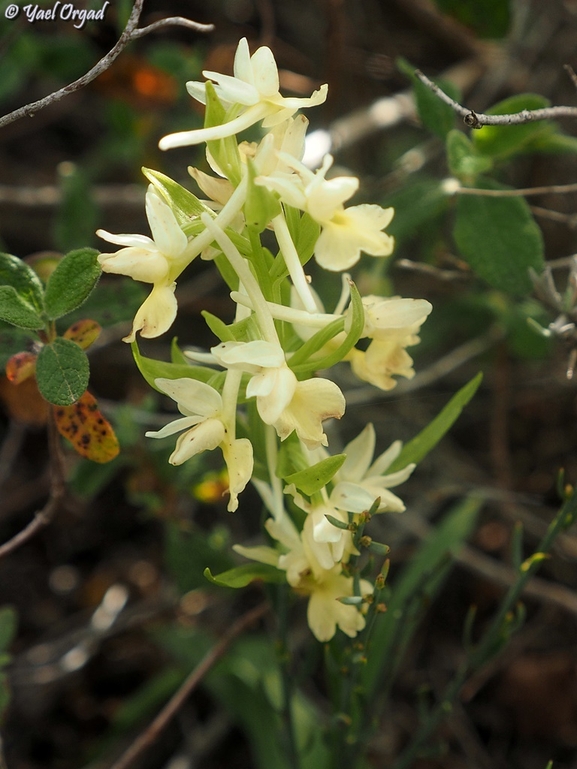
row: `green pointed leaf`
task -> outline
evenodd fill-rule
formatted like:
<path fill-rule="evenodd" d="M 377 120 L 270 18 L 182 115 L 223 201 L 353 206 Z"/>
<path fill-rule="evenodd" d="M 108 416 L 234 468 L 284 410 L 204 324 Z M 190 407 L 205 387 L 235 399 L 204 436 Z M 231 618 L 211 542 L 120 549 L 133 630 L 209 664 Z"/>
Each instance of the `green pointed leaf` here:
<path fill-rule="evenodd" d="M 13 286 L 5 286 L 0 286 L 0 319 L 11 324 L 23 329 L 38 330 L 44 327 L 45 323 L 35 308 L 19 295 Z"/>
<path fill-rule="evenodd" d="M 460 252 L 478 276 L 494 287 L 516 296 L 524 296 L 532 292 L 533 287 L 528 268 L 533 268 L 539 275 L 544 269 L 544 250 L 542 233 L 532 216 L 529 206 L 525 199 L 518 197 L 491 197 L 479 195 L 457 195 L 456 216 L 453 235 Z M 507 189 L 492 180 L 477 181 L 476 187 L 486 189 Z"/>
<path fill-rule="evenodd" d="M 69 406 L 76 402 L 83 394 L 87 388 L 89 379 L 89 363 L 85 352 L 76 343 L 58 336 L 52 343 L 44 346 L 38 355 L 36 367 L 36 375 L 38 387 L 43 397 L 52 404 L 59 406 Z"/>
<path fill-rule="evenodd" d="M 201 314 L 210 329 L 213 333 L 221 342 L 234 341 L 235 337 L 228 326 L 218 317 L 207 311 L 201 311 Z"/>
<path fill-rule="evenodd" d="M 12 286 L 23 301 L 38 313 L 42 313 L 44 308 L 44 289 L 41 281 L 35 271 L 22 260 L 14 256 L 0 252 L 0 286 Z"/>
<path fill-rule="evenodd" d="M 285 572 L 267 564 L 255 562 L 241 565 L 217 575 L 213 576 L 209 568 L 205 568 L 204 575 L 210 582 L 221 587 L 240 588 L 244 587 L 256 580 L 272 583 L 282 584 L 286 582 L 286 574 Z"/>
<path fill-rule="evenodd" d="M 134 359 L 139 370 L 143 377 L 152 388 L 158 391 L 154 381 L 158 378 L 176 379 L 186 377 L 199 380 L 200 381 L 207 382 L 215 376 L 215 371 L 206 367 L 160 361 L 155 360 L 141 355 L 137 343 L 133 342 L 131 346 Z"/>
<path fill-rule="evenodd" d="M 465 134 L 455 129 L 448 133 L 446 142 L 447 146 L 447 158 L 450 172 L 464 183 L 473 185 L 477 176 L 488 171 L 492 168 L 493 162 L 490 157 L 479 155 L 473 144 Z"/>
<path fill-rule="evenodd" d="M 438 415 L 414 438 L 403 446 L 400 454 L 388 469 L 387 473 L 396 472 L 411 463 L 418 464 L 434 447 L 448 431 L 459 417 L 463 408 L 467 405 L 476 392 L 484 376 L 480 372 L 455 394 Z"/>
<path fill-rule="evenodd" d="M 472 140 L 475 147 L 480 153 L 501 158 L 526 149 L 525 145 L 536 138 L 540 134 L 549 132 L 550 122 L 541 120 L 517 125 L 493 126 L 484 126 L 472 132 Z M 549 101 L 540 95 L 534 94 L 519 94 L 502 101 L 488 110 L 487 114 L 495 115 L 514 114 L 522 111 L 540 109 L 549 106 Z"/>
<path fill-rule="evenodd" d="M 442 101 L 426 86 L 415 76 L 415 67 L 403 58 L 399 58 L 396 63 L 399 70 L 409 77 L 412 81 L 417 109 L 419 115 L 424 126 L 443 140 L 449 131 L 454 127 L 456 118 L 455 112 L 449 105 Z M 435 79 L 435 83 L 448 95 L 456 101 L 460 101 L 460 90 L 448 80 Z"/>
<path fill-rule="evenodd" d="M 339 454 L 327 458 L 301 471 L 292 474 L 284 478 L 286 482 L 294 484 L 298 489 L 308 496 L 310 496 L 326 486 L 332 479 L 343 464 L 346 458 L 346 454 Z"/>
<path fill-rule="evenodd" d="M 172 209 L 178 222 L 182 226 L 189 223 L 192 219 L 209 210 L 194 194 L 172 179 L 161 172 L 146 168 L 142 168 L 142 172 L 160 194 L 160 195 Z"/>
<path fill-rule="evenodd" d="M 64 316 L 82 305 L 95 287 L 101 274 L 101 269 L 97 261 L 98 253 L 95 249 L 84 248 L 73 251 L 63 257 L 50 277 L 46 286 L 45 299 L 46 312 L 49 319 L 53 320 Z"/>

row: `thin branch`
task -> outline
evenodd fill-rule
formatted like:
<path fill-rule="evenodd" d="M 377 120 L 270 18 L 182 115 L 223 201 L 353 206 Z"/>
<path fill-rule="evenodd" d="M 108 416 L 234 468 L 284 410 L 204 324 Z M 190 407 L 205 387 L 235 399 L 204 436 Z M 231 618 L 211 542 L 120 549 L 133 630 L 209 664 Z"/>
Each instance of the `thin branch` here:
<path fill-rule="evenodd" d="M 456 194 L 463 195 L 475 195 L 491 197 L 512 197 L 551 194 L 564 194 L 577 192 L 577 183 L 571 183 L 562 185 L 553 185 L 537 187 L 513 189 L 488 189 L 468 187 L 460 187 L 456 190 Z"/>
<path fill-rule="evenodd" d="M 131 41 L 159 28 L 174 24 L 191 28 L 201 32 L 208 32 L 214 29 L 214 24 L 202 24 L 179 17 L 172 17 L 155 22 L 141 29 L 137 29 L 138 24 L 142 10 L 143 0 L 135 0 L 129 19 L 118 41 L 113 48 L 86 73 L 78 79 L 49 95 L 15 110 L 0 118 L 0 128 L 5 126 L 23 117 L 31 117 L 39 111 L 68 95 L 81 89 L 91 82 L 110 67 L 113 62 Z"/>
<path fill-rule="evenodd" d="M 137 758 L 153 743 L 183 705 L 196 687 L 226 652 L 233 641 L 268 611 L 269 607 L 268 603 L 262 603 L 239 618 L 223 635 L 221 639 L 205 656 L 184 682 L 180 688 L 146 729 L 110 769 L 129 769 Z"/>
<path fill-rule="evenodd" d="M 559 117 L 577 117 L 577 107 L 560 106 L 531 110 L 523 110 L 517 113 L 501 115 L 489 115 L 481 113 L 477 113 L 455 101 L 419 70 L 415 70 L 415 76 L 441 100 L 452 108 L 456 113 L 462 117 L 465 124 L 470 128 L 478 129 L 485 125 L 515 125 Z"/>
<path fill-rule="evenodd" d="M 59 434 L 57 430 L 52 409 L 51 409 L 48 424 L 48 435 L 51 463 L 51 481 L 49 498 L 45 506 L 38 512 L 26 527 L 0 547 L 0 558 L 4 557 L 17 549 L 50 523 L 58 510 L 64 498 L 66 489 L 65 482 L 65 475 L 62 451 Z"/>

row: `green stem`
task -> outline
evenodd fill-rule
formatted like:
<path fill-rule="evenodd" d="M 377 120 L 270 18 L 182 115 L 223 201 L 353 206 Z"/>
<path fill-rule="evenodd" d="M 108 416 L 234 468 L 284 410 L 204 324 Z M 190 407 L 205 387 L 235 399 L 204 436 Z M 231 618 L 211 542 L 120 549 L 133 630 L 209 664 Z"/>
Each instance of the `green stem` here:
<path fill-rule="evenodd" d="M 394 769 L 408 769 L 418 756 L 422 748 L 438 727 L 447 714 L 451 711 L 453 703 L 458 696 L 462 686 L 469 675 L 484 664 L 498 652 L 502 646 L 502 637 L 506 628 L 508 617 L 518 601 L 527 583 L 539 567 L 541 559 L 531 558 L 520 566 L 518 579 L 509 589 L 496 615 L 477 646 L 460 665 L 453 679 L 447 686 L 440 701 L 420 728 L 416 736 L 394 764 Z M 546 554 L 550 549 L 557 536 L 574 521 L 577 514 L 577 493 L 573 492 L 549 526 L 545 535 L 536 550 L 536 554 Z"/>

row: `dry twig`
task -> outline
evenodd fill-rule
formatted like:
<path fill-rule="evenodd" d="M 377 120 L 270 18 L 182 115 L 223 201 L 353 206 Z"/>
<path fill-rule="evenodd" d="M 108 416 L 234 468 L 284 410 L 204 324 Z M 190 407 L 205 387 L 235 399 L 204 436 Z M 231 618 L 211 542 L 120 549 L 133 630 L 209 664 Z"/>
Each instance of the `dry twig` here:
<path fill-rule="evenodd" d="M 23 106 L 0 118 L 0 129 L 23 117 L 32 117 L 39 111 L 68 95 L 81 89 L 109 68 L 113 62 L 130 42 L 151 32 L 170 25 L 184 26 L 202 32 L 208 32 L 215 28 L 213 24 L 203 24 L 179 17 L 172 17 L 158 21 L 139 29 L 137 27 L 140 17 L 144 0 L 135 0 L 129 19 L 116 45 L 85 74 L 71 83 L 41 99 Z"/>
<path fill-rule="evenodd" d="M 450 106 L 456 113 L 462 117 L 465 124 L 470 128 L 478 129 L 485 125 L 518 125 L 545 119 L 550 119 L 560 117 L 577 117 L 577 107 L 558 106 L 533 110 L 523 110 L 518 113 L 499 115 L 490 115 L 476 112 L 460 104 L 454 100 L 419 70 L 415 70 L 415 76 L 436 95 L 439 99 Z"/>
<path fill-rule="evenodd" d="M 196 687 L 211 669 L 224 655 L 233 641 L 268 611 L 269 607 L 267 603 L 262 603 L 239 618 L 223 635 L 220 641 L 207 653 L 203 659 L 191 673 L 176 693 L 153 721 L 128 749 L 118 761 L 114 763 L 111 769 L 129 769 L 142 753 L 156 740 L 159 735 L 176 714 Z"/>

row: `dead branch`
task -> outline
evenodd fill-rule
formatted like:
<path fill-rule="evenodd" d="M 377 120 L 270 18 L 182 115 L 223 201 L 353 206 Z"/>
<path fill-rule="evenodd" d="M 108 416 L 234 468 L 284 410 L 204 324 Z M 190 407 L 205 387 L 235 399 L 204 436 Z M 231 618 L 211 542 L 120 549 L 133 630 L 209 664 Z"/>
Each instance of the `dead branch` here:
<path fill-rule="evenodd" d="M 180 17 L 170 17 L 153 23 L 143 28 L 137 28 L 141 13 L 144 0 L 135 0 L 129 19 L 116 45 L 85 74 L 71 83 L 41 99 L 23 106 L 0 118 L 0 129 L 23 117 L 32 117 L 39 111 L 53 104 L 68 95 L 82 89 L 110 67 L 113 62 L 131 41 L 158 29 L 171 25 L 185 26 L 200 32 L 208 32 L 214 30 L 214 24 L 203 24 Z"/>
<path fill-rule="evenodd" d="M 485 125 L 513 125 L 524 124 L 535 121 L 560 117 L 577 117 L 577 107 L 558 106 L 533 110 L 523 110 L 518 113 L 499 115 L 490 115 L 476 112 L 458 103 L 449 96 L 438 86 L 419 70 L 415 70 L 415 76 L 426 86 L 442 101 L 447 104 L 459 115 L 463 118 L 463 122 L 470 128 L 478 129 Z"/>

